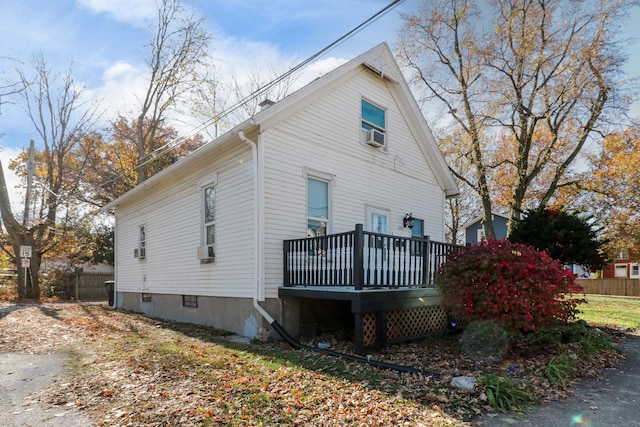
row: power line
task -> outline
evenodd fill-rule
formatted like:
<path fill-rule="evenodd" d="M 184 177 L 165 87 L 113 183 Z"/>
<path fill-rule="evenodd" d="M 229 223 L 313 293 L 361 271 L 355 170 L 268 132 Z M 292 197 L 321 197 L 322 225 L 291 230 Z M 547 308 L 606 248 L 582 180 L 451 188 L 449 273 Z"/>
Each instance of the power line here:
<path fill-rule="evenodd" d="M 316 59 L 356 34 L 383 16 L 404 0 L 395 0 L 389 4 L 356 27 L 333 42 L 270 82 L 259 88 L 224 111 L 220 114 L 205 121 L 201 124 L 187 133 L 188 136 L 184 136 L 175 141 L 166 144 L 149 153 L 145 156 L 147 160 L 138 166 L 142 166 L 162 155 L 163 155 L 182 144 L 189 138 L 202 130 L 226 117 L 249 102 L 303 68 Z"/>
<path fill-rule="evenodd" d="M 175 141 L 166 144 L 145 155 L 145 160 L 137 166 L 139 167 L 143 166 L 160 157 L 168 153 L 211 125 L 218 122 L 287 78 L 305 67 L 310 63 L 339 45 L 385 15 L 404 0 L 394 0 L 379 11 L 357 26 L 322 49 L 289 70 L 237 102 L 220 114 L 206 120 L 202 123 L 186 133 L 186 135 L 179 138 Z M 103 186 L 113 182 L 125 174 L 120 174 L 115 178 L 103 184 Z"/>

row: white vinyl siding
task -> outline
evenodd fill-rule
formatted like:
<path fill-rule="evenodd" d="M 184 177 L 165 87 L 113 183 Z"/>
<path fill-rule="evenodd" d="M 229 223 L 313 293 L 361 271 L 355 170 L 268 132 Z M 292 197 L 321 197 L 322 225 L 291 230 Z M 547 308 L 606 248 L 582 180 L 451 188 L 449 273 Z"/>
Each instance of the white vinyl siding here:
<path fill-rule="evenodd" d="M 118 206 L 117 246 L 117 286 L 119 292 L 142 292 L 184 295 L 204 295 L 230 297 L 251 297 L 255 292 L 254 271 L 248 267 L 254 264 L 253 217 L 253 176 L 250 148 L 243 143 L 213 159 L 203 159 L 183 173 L 147 190 L 147 196 L 134 203 Z M 214 170 L 217 174 L 216 195 L 216 264 L 201 264 L 197 253 L 198 247 L 202 244 L 201 199 L 201 188 L 199 180 L 211 175 Z M 146 236 L 148 257 L 145 263 L 138 262 L 133 256 L 133 248 L 138 247 L 138 225 L 144 221 L 147 227 Z"/>
<path fill-rule="evenodd" d="M 365 205 L 390 206 L 389 233 L 406 235 L 407 231 L 402 227 L 402 220 L 407 211 L 424 219 L 424 234 L 438 241 L 444 241 L 444 195 L 388 87 L 393 84 L 364 69 L 336 90 L 331 91 L 280 123 L 264 131 L 261 138 L 265 148 L 265 176 L 266 298 L 277 297 L 277 287 L 282 285 L 282 240 L 305 237 L 307 233 L 307 206 L 306 202 L 307 178 L 304 171 L 307 167 L 324 171 L 336 177 L 332 187 L 332 234 L 354 230 L 356 222 L 366 224 Z M 390 145 L 387 153 L 360 144 L 361 101 L 364 96 L 377 104 L 385 106 Z"/>

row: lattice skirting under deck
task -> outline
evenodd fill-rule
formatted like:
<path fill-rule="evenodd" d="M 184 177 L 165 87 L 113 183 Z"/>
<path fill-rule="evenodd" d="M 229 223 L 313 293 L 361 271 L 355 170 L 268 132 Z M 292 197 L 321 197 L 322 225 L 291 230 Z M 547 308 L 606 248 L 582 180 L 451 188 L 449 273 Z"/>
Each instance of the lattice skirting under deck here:
<path fill-rule="evenodd" d="M 362 343 L 365 348 L 370 347 L 380 347 L 391 343 L 409 340 L 421 337 L 433 332 L 444 331 L 447 327 L 447 314 L 445 310 L 442 306 L 425 306 L 391 311 L 382 313 L 364 313 L 362 321 Z"/>

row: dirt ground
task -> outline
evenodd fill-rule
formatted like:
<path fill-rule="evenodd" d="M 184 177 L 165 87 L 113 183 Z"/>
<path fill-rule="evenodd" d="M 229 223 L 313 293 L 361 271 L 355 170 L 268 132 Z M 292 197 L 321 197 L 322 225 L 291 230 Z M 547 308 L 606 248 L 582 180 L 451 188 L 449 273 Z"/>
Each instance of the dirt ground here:
<path fill-rule="evenodd" d="M 99 425 L 254 425 L 255 418 L 240 414 L 234 419 L 227 409 L 217 414 L 215 409 L 203 409 L 221 402 L 227 404 L 248 391 L 250 362 L 225 372 L 236 379 L 217 377 L 219 390 L 212 390 L 211 385 L 164 364 L 154 366 L 153 361 L 128 358 L 105 360 L 100 355 L 114 349 L 106 349 L 123 337 L 150 335 L 161 341 L 177 342 L 198 352 L 211 351 L 210 345 L 183 337 L 158 321 L 96 305 L 60 304 L 14 305 L 0 302 L 0 395 L 9 397 L 0 400 L 1 426 L 51 426 L 63 424 L 67 427 Z M 371 389 L 365 383 L 340 383 L 344 390 L 328 390 L 324 377 L 318 373 L 296 374 L 296 380 L 314 385 L 308 393 L 315 394 L 312 406 L 300 407 L 300 416 L 277 425 L 328 425 L 495 426 L 508 425 L 553 426 L 528 415 L 498 414 L 488 406 L 479 392 L 476 396 L 463 396 L 447 387 L 452 375 L 473 373 L 479 375 L 483 368 L 470 361 L 432 347 L 405 345 L 377 355 L 398 363 L 412 365 L 421 361 L 429 362 L 421 368 L 447 373 L 439 380 L 426 385 L 424 379 L 403 378 L 405 394 L 400 391 L 390 395 Z M 635 371 L 619 368 L 624 358 L 612 352 L 599 355 L 580 366 L 580 374 L 588 388 L 601 383 L 603 370 L 622 373 L 620 378 L 626 378 Z M 543 413 L 557 402 L 577 402 L 572 410 L 589 398 L 575 393 L 571 387 L 551 387 L 543 381 L 533 379 L 537 400 L 543 404 L 535 413 Z M 623 398 L 613 394 L 612 399 L 637 408 L 638 381 Z M 529 354 L 522 356 L 518 363 L 533 369 L 546 359 Z M 273 400 L 288 399 L 288 390 L 278 390 Z M 627 334 L 615 333 L 615 339 L 623 343 Z M 338 411 L 328 403 L 330 399 L 338 399 Z M 285 376 L 284 371 L 274 371 L 266 376 Z M 238 411 L 242 410 L 242 401 L 233 404 Z M 608 390 L 596 391 L 596 400 Z M 339 343 L 331 342 L 335 349 L 340 350 Z M 276 382 L 260 386 L 276 387 Z M 153 417 L 145 413 L 153 410 Z"/>

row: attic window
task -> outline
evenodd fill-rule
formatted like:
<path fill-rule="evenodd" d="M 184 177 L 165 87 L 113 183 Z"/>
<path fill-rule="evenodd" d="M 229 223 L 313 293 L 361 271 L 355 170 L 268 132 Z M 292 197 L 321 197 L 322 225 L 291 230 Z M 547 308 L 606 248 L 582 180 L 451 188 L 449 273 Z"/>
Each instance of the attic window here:
<path fill-rule="evenodd" d="M 366 130 L 376 129 L 384 133 L 385 129 L 385 112 L 382 108 L 378 107 L 367 101 L 363 99 L 362 102 L 362 128 Z"/>
<path fill-rule="evenodd" d="M 378 147 L 382 147 L 386 145 L 386 115 L 385 110 L 363 99 L 361 106 L 361 125 L 365 142 L 370 145 Z"/>

